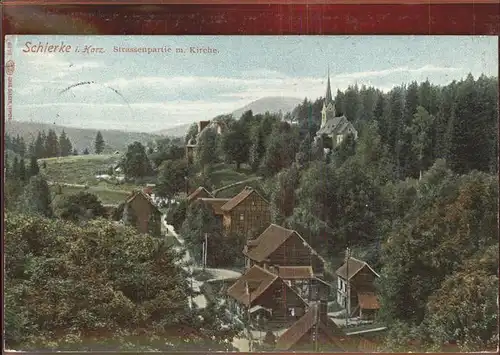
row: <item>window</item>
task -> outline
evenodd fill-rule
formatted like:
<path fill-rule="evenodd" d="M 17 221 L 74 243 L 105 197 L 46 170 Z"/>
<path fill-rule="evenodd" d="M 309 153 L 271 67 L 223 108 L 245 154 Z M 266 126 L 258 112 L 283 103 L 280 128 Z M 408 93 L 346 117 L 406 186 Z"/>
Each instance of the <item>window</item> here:
<path fill-rule="evenodd" d="M 243 221 L 244 219 L 244 214 L 240 214 L 240 221 Z"/>
<path fill-rule="evenodd" d="M 342 142 L 343 138 L 343 136 L 341 135 L 337 135 L 337 144 L 340 144 Z"/>

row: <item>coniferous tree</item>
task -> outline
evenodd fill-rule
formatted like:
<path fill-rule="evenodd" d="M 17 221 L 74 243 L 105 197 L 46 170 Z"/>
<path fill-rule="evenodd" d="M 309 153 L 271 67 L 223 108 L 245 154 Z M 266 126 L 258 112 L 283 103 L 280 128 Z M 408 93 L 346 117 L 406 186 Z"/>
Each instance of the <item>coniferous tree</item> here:
<path fill-rule="evenodd" d="M 54 130 L 50 129 L 46 138 L 45 145 L 46 153 L 47 157 L 56 157 L 60 155 L 60 151 L 59 142 L 57 135 Z"/>
<path fill-rule="evenodd" d="M 98 131 L 96 135 L 95 141 L 94 144 L 95 153 L 97 154 L 101 154 L 103 151 L 105 146 L 105 142 L 102 135 L 100 131 Z"/>
<path fill-rule="evenodd" d="M 71 142 L 67 136 L 64 130 L 63 130 L 59 138 L 60 154 L 62 156 L 67 156 L 71 155 L 72 151 L 72 146 Z"/>
<path fill-rule="evenodd" d="M 35 156 L 31 156 L 30 159 L 29 178 L 38 174 L 40 169 L 36 158 Z"/>
<path fill-rule="evenodd" d="M 85 148 L 83 152 L 84 155 L 89 155 L 89 152 L 88 148 Z"/>
<path fill-rule="evenodd" d="M 24 182 L 27 181 L 28 177 L 25 163 L 24 158 L 21 158 L 19 162 L 19 177 L 20 181 Z"/>
<path fill-rule="evenodd" d="M 38 132 L 37 137 L 34 144 L 34 154 L 38 159 L 47 157 L 45 153 L 45 142 L 41 132 Z"/>

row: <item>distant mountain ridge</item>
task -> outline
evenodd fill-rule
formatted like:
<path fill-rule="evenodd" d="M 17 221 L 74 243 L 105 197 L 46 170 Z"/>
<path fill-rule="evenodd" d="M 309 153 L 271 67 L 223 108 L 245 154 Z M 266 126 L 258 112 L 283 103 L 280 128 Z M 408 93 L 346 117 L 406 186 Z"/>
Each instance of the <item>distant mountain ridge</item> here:
<path fill-rule="evenodd" d="M 148 133 L 134 132 L 129 132 L 117 130 L 107 130 L 89 129 L 69 127 L 42 123 L 21 121 L 5 121 L 5 129 L 6 133 L 13 136 L 19 135 L 23 138 L 28 146 L 32 140 L 36 139 L 38 132 L 45 131 L 46 133 L 51 129 L 55 131 L 58 136 L 64 130 L 69 138 L 74 148 L 76 148 L 80 155 L 86 147 L 92 153 L 94 149 L 94 142 L 97 132 L 101 131 L 106 145 L 105 152 L 121 151 L 125 151 L 128 145 L 136 141 L 146 144 L 147 142 L 160 137 L 160 135 Z"/>
<path fill-rule="evenodd" d="M 277 113 L 281 112 L 284 114 L 288 112 L 292 112 L 295 107 L 301 103 L 303 99 L 292 97 L 265 97 L 254 101 L 236 110 L 231 113 L 235 118 L 239 118 L 245 111 L 252 110 L 253 114 L 263 114 L 266 112 Z M 157 133 L 162 135 L 176 137 L 184 137 L 192 123 L 186 124 L 176 126 L 162 130 Z"/>

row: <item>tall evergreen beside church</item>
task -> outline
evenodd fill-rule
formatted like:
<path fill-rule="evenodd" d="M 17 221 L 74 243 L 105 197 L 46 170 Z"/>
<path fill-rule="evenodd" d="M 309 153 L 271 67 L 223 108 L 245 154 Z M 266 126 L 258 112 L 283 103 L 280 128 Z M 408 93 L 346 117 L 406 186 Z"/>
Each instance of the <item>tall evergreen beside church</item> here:
<path fill-rule="evenodd" d="M 329 142 L 324 142 L 324 146 L 330 148 L 334 148 L 342 142 L 348 134 L 352 134 L 356 140 L 359 134 L 352 124 L 344 115 L 340 116 L 336 116 L 335 103 L 331 91 L 330 75 L 328 70 L 328 76 L 326 93 L 321 114 L 322 116 L 320 129 L 316 132 L 316 139 L 327 138 Z"/>

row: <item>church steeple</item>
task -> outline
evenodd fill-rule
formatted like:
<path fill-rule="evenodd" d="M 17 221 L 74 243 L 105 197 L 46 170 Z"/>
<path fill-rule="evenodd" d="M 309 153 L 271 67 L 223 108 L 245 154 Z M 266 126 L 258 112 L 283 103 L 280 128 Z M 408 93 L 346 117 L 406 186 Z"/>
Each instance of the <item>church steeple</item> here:
<path fill-rule="evenodd" d="M 330 73 L 329 66 L 328 67 L 328 73 L 327 86 L 326 93 L 325 97 L 324 106 L 328 106 L 329 103 L 333 103 L 333 99 L 331 91 L 330 77 Z"/>
<path fill-rule="evenodd" d="M 321 124 L 321 128 L 325 126 L 328 120 L 335 117 L 335 105 L 331 91 L 330 74 L 329 65 L 328 67 L 328 71 L 327 86 L 325 98 L 323 103 L 322 116 Z"/>

